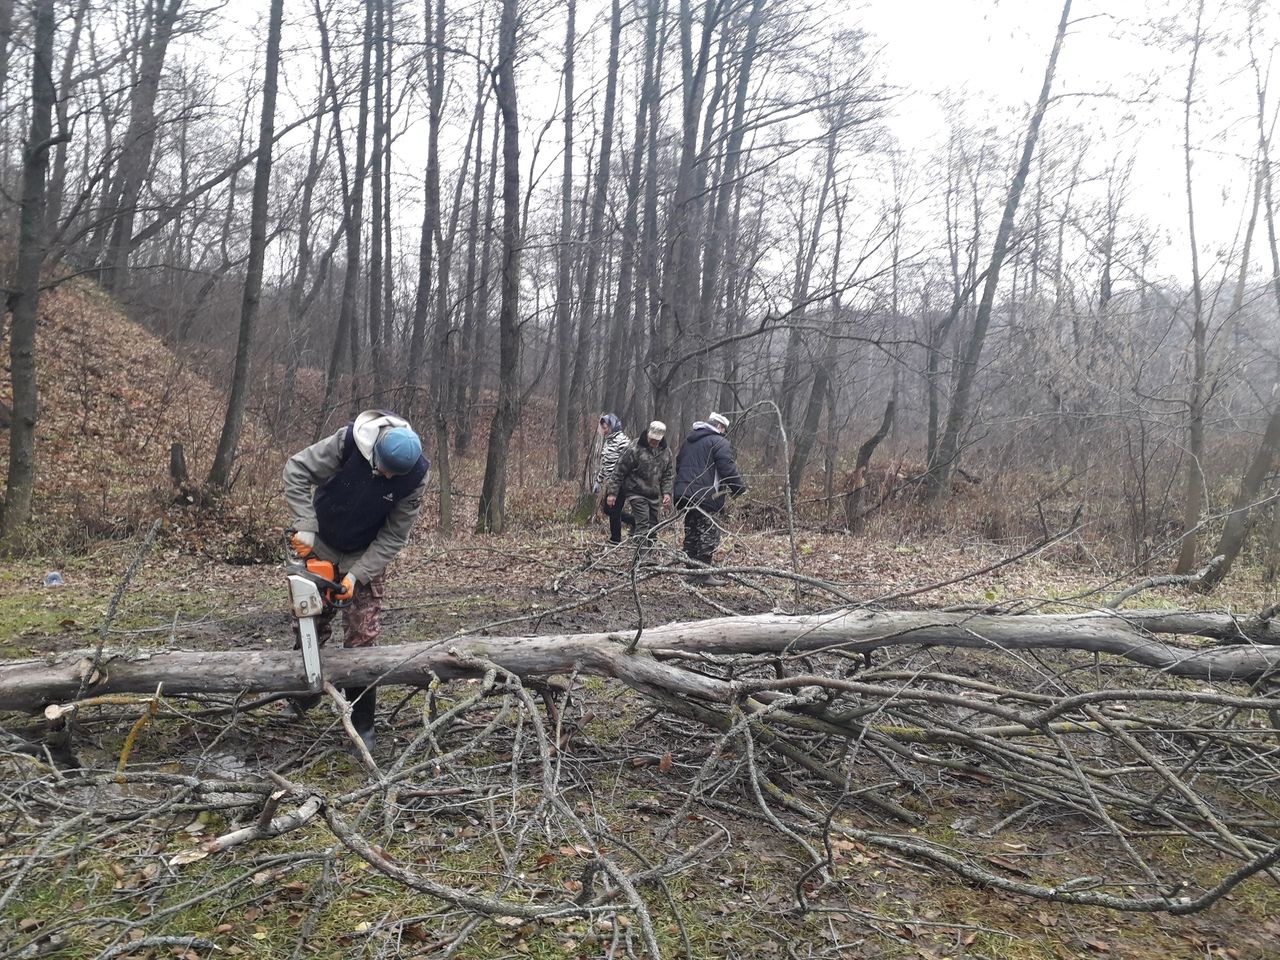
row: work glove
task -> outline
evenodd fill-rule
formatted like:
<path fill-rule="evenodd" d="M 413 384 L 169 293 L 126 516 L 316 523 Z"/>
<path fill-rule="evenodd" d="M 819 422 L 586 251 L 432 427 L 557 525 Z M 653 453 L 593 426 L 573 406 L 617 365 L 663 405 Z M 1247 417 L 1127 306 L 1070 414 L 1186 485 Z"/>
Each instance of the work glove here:
<path fill-rule="evenodd" d="M 303 531 L 294 531 L 290 537 L 290 543 L 293 550 L 296 555 L 301 558 L 305 558 L 311 555 L 314 551 L 314 547 L 316 536 L 315 532 Z"/>
<path fill-rule="evenodd" d="M 333 601 L 337 603 L 344 603 L 349 602 L 353 598 L 356 585 L 356 580 L 352 574 L 348 574 L 341 580 L 341 590 L 333 595 Z"/>

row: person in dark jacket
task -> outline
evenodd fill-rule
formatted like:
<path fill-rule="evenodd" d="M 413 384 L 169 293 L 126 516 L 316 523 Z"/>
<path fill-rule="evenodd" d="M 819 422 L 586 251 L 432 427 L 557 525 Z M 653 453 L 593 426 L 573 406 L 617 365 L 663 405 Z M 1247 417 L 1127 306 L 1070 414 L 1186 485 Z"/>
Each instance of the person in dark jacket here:
<path fill-rule="evenodd" d="M 606 490 L 606 504 L 610 509 L 624 503 L 634 519 L 636 535 L 644 537 L 648 543 L 653 540 L 652 529 L 659 521 L 662 508 L 672 505 L 674 471 L 672 456 L 665 439 L 666 426 L 663 422 L 655 420 L 623 451 L 610 477 Z"/>
<path fill-rule="evenodd" d="M 344 647 L 364 647 L 376 645 L 385 586 L 385 568 L 405 545 L 421 509 L 429 468 L 418 437 L 405 419 L 384 410 L 364 411 L 334 434 L 302 450 L 288 460 L 283 470 L 284 496 L 293 516 L 291 544 L 298 557 L 316 556 L 335 563 L 342 577 L 343 594 L 335 599 L 350 602 L 344 609 Z M 353 725 L 370 751 L 374 746 L 375 687 L 344 690 L 351 704 Z M 317 636 L 322 645 L 330 638 L 335 611 L 330 610 L 317 621 Z M 319 699 L 294 700 L 293 711 L 296 716 Z"/>
<path fill-rule="evenodd" d="M 726 493 L 736 498 L 747 489 L 736 464 L 731 446 L 724 436 L 729 426 L 729 419 L 713 411 L 705 421 L 695 421 L 677 456 L 674 489 L 676 507 L 684 512 L 684 550 L 690 559 L 704 565 L 711 565 L 714 552 L 720 541 L 720 530 L 716 515 L 724 509 Z M 725 581 L 713 575 L 699 574 L 704 585 L 723 585 Z"/>

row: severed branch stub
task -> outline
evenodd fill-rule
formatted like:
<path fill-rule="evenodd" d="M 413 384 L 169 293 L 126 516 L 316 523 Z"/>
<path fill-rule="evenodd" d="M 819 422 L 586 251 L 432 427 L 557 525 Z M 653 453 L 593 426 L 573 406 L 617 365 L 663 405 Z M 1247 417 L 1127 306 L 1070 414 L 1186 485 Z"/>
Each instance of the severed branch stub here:
<path fill-rule="evenodd" d="M 1190 574 L 1173 574 L 1150 577 L 1123 590 L 1104 605 L 1108 608 L 1116 609 L 1133 596 L 1151 589 L 1167 586 L 1188 586 L 1193 588 L 1212 574 L 1226 562 L 1225 555 L 1217 555 L 1209 560 L 1205 566 Z"/>

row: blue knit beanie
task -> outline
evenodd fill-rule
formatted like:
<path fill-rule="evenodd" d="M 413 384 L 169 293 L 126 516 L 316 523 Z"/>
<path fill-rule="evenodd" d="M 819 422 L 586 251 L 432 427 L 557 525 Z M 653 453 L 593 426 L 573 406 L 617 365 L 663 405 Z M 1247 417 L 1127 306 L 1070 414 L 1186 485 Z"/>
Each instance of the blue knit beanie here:
<path fill-rule="evenodd" d="M 374 450 L 375 461 L 374 466 L 393 475 L 402 475 L 408 473 L 417 464 L 422 452 L 421 442 L 417 434 L 409 427 L 394 427 L 384 431 L 376 443 Z"/>

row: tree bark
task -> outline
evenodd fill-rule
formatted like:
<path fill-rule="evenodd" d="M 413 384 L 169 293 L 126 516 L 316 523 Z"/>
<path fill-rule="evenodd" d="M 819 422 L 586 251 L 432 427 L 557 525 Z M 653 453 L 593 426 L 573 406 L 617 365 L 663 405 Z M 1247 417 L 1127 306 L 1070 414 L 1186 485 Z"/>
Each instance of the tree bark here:
<path fill-rule="evenodd" d="M 451 362 L 451 318 L 449 306 L 449 284 L 453 231 L 443 232 L 442 225 L 440 170 L 438 144 L 445 89 L 444 52 L 445 0 L 437 0 L 433 31 L 436 53 L 431 63 L 430 79 L 429 152 L 427 186 L 429 214 L 436 235 L 437 263 L 435 290 L 434 357 L 432 382 L 432 399 L 438 481 L 440 485 L 439 514 L 439 532 L 445 539 L 453 536 L 452 484 L 449 442 L 448 410 L 453 366 Z M 464 177 L 468 161 L 464 155 L 460 177 Z M 455 200 L 453 215 L 457 216 L 457 204 Z"/>
<path fill-rule="evenodd" d="M 723 261 L 722 253 L 726 247 L 731 212 L 736 211 L 737 203 L 738 172 L 747 127 L 745 122 L 747 101 L 760 28 L 766 0 L 753 0 L 747 18 L 747 34 L 744 40 L 733 103 L 733 113 L 729 124 L 728 137 L 712 203 L 712 219 L 708 229 L 701 284 L 699 313 L 709 329 L 714 329 Z"/>
<path fill-rule="evenodd" d="M 56 111 L 57 127 L 60 137 L 55 153 L 52 172 L 48 181 L 45 225 L 46 237 L 54 237 L 59 222 L 66 179 L 67 150 L 70 139 L 70 132 L 67 128 L 73 81 L 73 71 L 79 51 L 79 44 L 88 6 L 88 0 L 80 0 L 72 16 L 72 30 L 63 53 L 62 66 L 58 82 Z M 0 35 L 4 34 L 3 21 L 4 17 L 3 6 L 11 0 L 0 0 Z M 3 67 L 0 67 L 0 100 L 3 96 Z M 4 37 L 0 36 L 0 43 L 4 43 Z"/>
<path fill-rule="evenodd" d="M 366 326 L 368 334 L 372 380 L 370 391 L 374 407 L 386 407 L 386 383 L 382 341 L 383 307 L 384 200 L 382 170 L 388 132 L 384 122 L 383 101 L 386 44 L 384 22 L 385 12 L 381 0 L 365 0 L 373 9 L 373 96 L 372 147 L 370 159 L 370 228 Z"/>
<path fill-rule="evenodd" d="M 326 372 L 325 389 L 316 430 L 318 436 L 323 430 L 324 423 L 335 407 L 339 379 L 346 342 L 349 336 L 355 342 L 357 302 L 360 282 L 361 238 L 363 219 L 363 187 L 365 175 L 369 104 L 369 81 L 372 41 L 373 4 L 367 4 L 359 85 L 359 102 L 356 141 L 356 157 L 352 183 L 344 208 L 344 223 L 346 235 L 346 262 L 337 329 Z M 330 72 L 335 120 L 340 110 L 337 91 Z M 355 350 L 350 350 L 353 376 L 358 359 Z M 317 17 L 323 30 L 323 21 L 317 4 Z"/>
<path fill-rule="evenodd" d="M 1175 572 L 1185 575 L 1195 568 L 1198 549 L 1198 533 L 1205 496 L 1204 466 L 1205 412 L 1208 390 L 1206 379 L 1207 355 L 1207 327 L 1204 314 L 1203 297 L 1197 240 L 1192 173 L 1191 120 L 1192 104 L 1202 37 L 1201 25 L 1205 3 L 1201 0 L 1197 7 L 1195 31 L 1192 40 L 1192 55 L 1184 99 L 1184 162 L 1188 231 L 1192 270 L 1192 343 L 1193 369 L 1188 402 L 1187 447 L 1187 466 L 1183 507 L 1183 530 L 1180 550 Z"/>
<path fill-rule="evenodd" d="M 647 121 L 648 134 L 645 149 L 646 156 L 640 266 L 637 276 L 634 318 L 631 325 L 634 377 L 634 386 L 628 401 L 626 419 L 636 425 L 637 432 L 641 422 L 647 422 L 654 405 L 650 379 L 654 371 L 647 366 L 651 345 L 660 332 L 661 276 L 659 272 L 658 181 L 660 169 L 658 148 L 662 117 L 663 84 L 657 79 L 663 77 L 667 43 L 659 42 L 656 47 L 656 65 Z M 661 10 L 655 14 L 651 6 L 651 15 L 659 19 L 665 18 L 668 4 L 660 0 Z"/>
<path fill-rule="evenodd" d="M 485 369 L 482 359 L 486 354 L 489 331 L 489 293 L 494 235 L 494 217 L 497 194 L 497 184 L 499 136 L 502 114 L 501 110 L 495 110 L 488 180 L 486 188 L 483 240 L 480 258 L 480 274 L 474 307 L 474 332 L 469 351 L 471 358 L 468 381 L 466 385 L 467 398 L 459 417 L 456 439 L 458 453 L 464 453 L 469 446 L 475 410 L 479 404 Z"/>
<path fill-rule="evenodd" d="M 507 466 L 510 440 L 519 419 L 521 396 L 519 374 L 521 335 L 519 320 L 519 292 L 521 240 L 518 106 L 515 79 L 517 0 L 503 0 L 499 39 L 499 58 L 497 74 L 497 103 L 503 119 L 503 231 L 500 311 L 499 316 L 499 379 L 497 405 L 491 423 L 482 488 L 478 508 L 477 532 L 501 533 L 505 524 L 505 501 Z"/>
<path fill-rule="evenodd" d="M 659 0 L 647 0 L 646 28 L 642 61 L 644 65 L 640 94 L 636 110 L 635 131 L 629 176 L 626 183 L 627 198 L 621 240 L 622 245 L 616 296 L 614 302 L 610 327 L 606 339 L 606 371 L 602 394 L 602 409 L 620 414 L 627 395 L 627 382 L 631 372 L 628 360 L 628 319 L 633 311 L 633 278 L 636 273 L 636 257 L 639 246 L 639 200 L 643 183 L 643 163 L 647 140 L 647 124 L 651 122 L 655 97 L 654 66 L 658 16 L 660 8 Z M 618 64 L 611 61 L 610 70 L 616 72 Z M 632 331 L 632 336 L 638 336 L 640 331 Z"/>
<path fill-rule="evenodd" d="M 754 615 L 670 624 L 645 630 L 632 653 L 617 632 L 557 635 L 492 637 L 462 636 L 443 644 L 438 640 L 369 648 L 327 649 L 321 654 L 326 679 L 338 688 L 376 683 L 427 686 L 435 675 L 444 679 L 481 675 L 477 659 L 493 662 L 523 678 L 575 673 L 618 678 L 641 689 L 653 688 L 725 703 L 739 697 L 733 685 L 668 662 L 683 655 L 759 655 L 829 651 L 864 652 L 896 647 L 941 646 L 983 651 L 1054 650 L 1105 654 L 1189 679 L 1249 684 L 1280 667 L 1280 627 L 1266 622 L 1239 621 L 1229 615 L 1186 611 L 1107 611 L 1079 614 L 1007 616 L 923 611 L 872 612 L 860 609 L 806 616 Z M 36 660 L 0 662 L 0 710 L 34 710 L 75 697 L 86 672 L 97 678 L 84 688 L 84 696 L 153 692 L 160 683 L 167 694 L 264 692 L 302 689 L 305 685 L 300 654 L 291 650 L 239 650 L 208 652 L 167 652 L 109 655 L 95 665 L 92 650 Z M 1228 633 L 1245 641 L 1213 647 L 1176 645 L 1153 636 L 1155 632 L 1216 638 Z"/>
<path fill-rule="evenodd" d="M 477 103 L 477 136 L 467 230 L 466 271 L 462 294 L 463 306 L 463 320 L 459 338 L 458 360 L 455 367 L 453 407 L 454 417 L 454 451 L 460 455 L 466 452 L 469 440 L 471 412 L 468 408 L 467 389 L 471 370 L 479 365 L 474 354 L 476 333 L 478 292 L 476 288 L 478 252 L 480 248 L 480 209 L 484 146 L 484 72 L 478 68 Z"/>
<path fill-rule="evenodd" d="M 866 485 L 866 475 L 875 450 L 888 434 L 893 424 L 897 402 L 898 379 L 895 374 L 892 390 L 883 414 L 881 423 L 873 434 L 860 445 L 855 462 L 853 485 L 847 496 L 845 504 L 846 526 L 852 534 L 860 534 L 863 528 L 864 518 L 862 503 Z"/>
<path fill-rule="evenodd" d="M 2 101 L 7 87 L 13 29 L 13 0 L 0 0 L 0 101 Z"/>
<path fill-rule="evenodd" d="M 319 107 L 312 136 L 307 172 L 304 178 L 298 221 L 298 238 L 294 276 L 291 280 L 286 307 L 285 321 L 286 337 L 286 370 L 279 403 L 279 410 L 283 415 L 292 409 L 294 387 L 303 356 L 302 340 L 304 336 L 301 326 L 307 305 L 304 301 L 313 255 L 311 239 L 313 200 L 316 186 L 322 167 L 320 148 L 325 116 L 322 104 L 327 97 L 322 74 L 319 79 Z M 327 273 L 328 258 L 341 234 L 335 233 L 333 244 L 321 263 L 321 271 Z M 328 143 L 324 158 L 328 158 Z"/>
<path fill-rule="evenodd" d="M 183 0 L 155 0 L 154 5 L 148 4 L 148 19 L 144 26 L 143 47 L 137 83 L 131 99 L 130 120 L 117 166 L 117 175 L 110 196 L 112 203 L 112 226 L 108 246 L 105 252 L 103 281 L 108 290 L 117 291 L 123 286 L 127 276 L 133 226 L 142 189 L 150 169 L 156 134 L 155 104 L 168 47 L 174 32 Z"/>
<path fill-rule="evenodd" d="M 602 120 L 600 153 L 597 161 L 589 224 L 587 232 L 586 263 L 581 289 L 576 347 L 573 360 L 573 370 L 569 388 L 569 455 L 573 464 L 581 463 L 581 418 L 585 412 L 587 371 L 590 360 L 590 345 L 598 340 L 596 308 L 600 266 L 604 250 L 604 222 L 611 171 L 620 38 L 622 26 L 622 12 L 620 0 L 613 0 L 612 7 L 604 110 Z"/>
<path fill-rule="evenodd" d="M 841 321 L 841 300 L 839 292 L 839 278 L 843 237 L 843 215 L 845 199 L 837 197 L 833 203 L 836 220 L 836 233 L 832 258 L 828 330 L 821 356 L 814 358 L 812 380 L 803 418 L 797 429 L 791 431 L 796 438 L 790 461 L 787 466 L 789 473 L 789 489 L 793 498 L 797 496 L 816 436 L 822 409 L 836 358 L 836 341 L 833 336 Z M 835 176 L 836 132 L 845 115 L 843 109 L 834 123 L 828 139 L 826 182 L 834 187 Z M 807 268 L 811 270 L 817 244 L 817 231 L 821 228 L 826 195 L 825 188 L 814 226 L 815 231 Z M 809 277 L 805 276 L 803 297 L 808 300 Z M 792 396 L 788 380 L 784 385 L 784 397 Z M 800 306 L 796 321 L 803 318 L 804 308 Z M 784 423 L 789 411 L 784 405 L 783 411 Z M 793 333 L 793 342 L 798 344 L 798 333 Z"/>
<path fill-rule="evenodd" d="M 656 299 L 657 327 L 650 343 L 646 366 L 652 384 L 654 414 L 664 417 L 671 398 L 671 380 L 666 358 L 679 352 L 678 341 L 683 331 L 691 329 L 696 317 L 698 299 L 685 282 L 692 276 L 688 268 L 690 260 L 697 259 L 697 238 L 690 235 L 694 205 L 701 202 L 695 191 L 695 181 L 699 126 L 716 17 L 721 8 L 712 0 L 707 0 L 703 5 L 700 41 L 695 55 L 693 40 L 694 23 L 691 0 L 679 0 L 679 19 L 681 65 L 684 97 L 681 130 L 681 147 L 675 186 L 667 224 L 660 292 Z"/>
<path fill-rule="evenodd" d="M 18 259 L 15 289 L 10 295 L 8 305 L 12 318 L 10 333 L 10 371 L 12 391 L 8 471 L 0 537 L 5 549 L 11 552 L 21 548 L 23 529 L 30 519 L 36 476 L 36 426 L 38 414 L 36 335 L 41 272 L 45 251 L 45 183 L 48 167 L 55 93 L 53 84 L 54 0 L 40 0 L 34 11 L 35 25 L 32 66 L 30 127 L 24 149 Z"/>
<path fill-rule="evenodd" d="M 1236 497 L 1213 555 L 1224 557 L 1223 562 L 1212 565 L 1206 575 L 1197 581 L 1196 588 L 1207 593 L 1225 578 L 1243 546 L 1265 479 L 1280 452 L 1280 397 L 1276 396 L 1280 383 L 1273 383 L 1272 392 L 1274 407 L 1268 420 L 1262 441 L 1240 482 Z M 1258 104 L 1259 163 L 1258 186 L 1267 228 L 1268 246 L 1272 268 L 1271 286 L 1276 312 L 1280 316 L 1280 243 L 1277 238 L 1269 150 L 1265 88 L 1255 56 L 1252 63 L 1255 73 Z M 1238 310 L 1243 297 L 1248 261 L 1248 244 L 1247 240 L 1233 312 Z"/>
<path fill-rule="evenodd" d="M 242 425 L 248 390 L 252 337 L 259 311 L 267 235 L 267 223 L 278 71 L 283 9 L 283 0 L 271 0 L 259 138 L 259 147 L 253 192 L 248 260 L 230 395 L 223 427 L 207 483 L 210 488 L 222 490 L 228 487 Z"/>
<path fill-rule="evenodd" d="M 570 399 L 572 316 L 572 280 L 575 244 L 572 233 L 574 116 L 574 64 L 576 17 L 576 0 L 567 0 L 567 20 L 563 75 L 564 102 L 563 115 L 564 133 L 556 296 L 555 329 L 557 372 L 555 437 L 557 473 L 558 480 L 566 480 L 572 475 L 575 459 L 570 444 Z"/>

